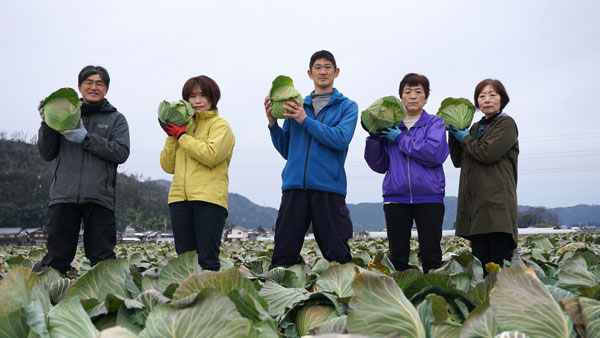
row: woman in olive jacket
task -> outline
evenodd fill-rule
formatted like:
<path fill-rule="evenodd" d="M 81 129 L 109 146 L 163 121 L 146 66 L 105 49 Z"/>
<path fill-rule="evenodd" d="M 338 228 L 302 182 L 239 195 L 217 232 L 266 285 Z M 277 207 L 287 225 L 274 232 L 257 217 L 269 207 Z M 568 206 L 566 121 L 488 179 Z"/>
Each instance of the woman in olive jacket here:
<path fill-rule="evenodd" d="M 452 126 L 449 132 L 454 137 L 449 137 L 450 154 L 454 166 L 461 169 L 456 224 L 456 235 L 470 239 L 473 255 L 479 259 L 483 265 L 490 262 L 502 265 L 504 260 L 511 261 L 512 253 L 517 245 L 517 195 L 516 191 L 517 179 L 517 161 L 519 152 L 517 127 L 515 121 L 502 111 L 509 101 L 508 95 L 502 83 L 497 80 L 487 79 L 480 82 L 476 87 L 474 97 L 475 105 L 485 116 L 468 130 L 459 130 Z"/>

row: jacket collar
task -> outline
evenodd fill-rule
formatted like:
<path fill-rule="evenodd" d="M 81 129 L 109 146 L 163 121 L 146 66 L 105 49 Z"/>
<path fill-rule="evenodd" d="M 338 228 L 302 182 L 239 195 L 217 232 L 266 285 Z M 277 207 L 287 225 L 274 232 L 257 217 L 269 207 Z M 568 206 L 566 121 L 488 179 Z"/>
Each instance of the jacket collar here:
<path fill-rule="evenodd" d="M 195 115 L 196 119 L 199 120 L 203 120 L 210 119 L 210 118 L 218 116 L 218 109 L 214 109 L 216 110 L 200 111 L 196 112 Z"/>
<path fill-rule="evenodd" d="M 102 101 L 95 103 L 82 103 L 81 110 L 82 113 L 86 114 L 98 112 L 113 112 L 118 110 L 108 102 L 110 101 L 108 101 L 105 97 Z M 82 101 L 82 99 L 79 100 Z"/>
<path fill-rule="evenodd" d="M 426 110 L 423 110 L 423 112 L 420 117 L 418 121 L 412 126 L 415 127 L 420 127 L 425 125 L 429 120 L 431 116 L 431 115 L 426 112 Z M 399 126 L 404 127 L 405 127 L 404 121 L 399 122 Z"/>
<path fill-rule="evenodd" d="M 344 95 L 339 92 L 336 88 L 333 88 L 332 96 L 330 100 L 327 105 L 331 105 L 347 99 Z M 304 105 L 308 105 L 308 106 L 312 105 L 312 99 L 314 94 L 314 90 L 313 90 L 310 95 L 306 96 L 304 100 Z"/>

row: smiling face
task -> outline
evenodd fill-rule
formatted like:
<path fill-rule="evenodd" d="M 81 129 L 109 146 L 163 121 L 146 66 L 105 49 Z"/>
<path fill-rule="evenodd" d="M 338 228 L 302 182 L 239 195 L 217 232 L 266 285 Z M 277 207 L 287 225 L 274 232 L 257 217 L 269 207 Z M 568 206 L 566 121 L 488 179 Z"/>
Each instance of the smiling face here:
<path fill-rule="evenodd" d="M 401 99 L 406 109 L 407 115 L 412 116 L 416 116 L 422 114 L 424 105 L 427 103 L 427 96 L 423 87 L 420 83 L 419 85 L 415 86 L 411 86 L 407 85 L 403 88 L 401 95 Z"/>
<path fill-rule="evenodd" d="M 333 91 L 333 86 L 334 80 L 339 74 L 339 68 L 336 68 L 331 61 L 326 58 L 318 58 L 314 63 L 311 69 L 308 70 L 308 75 L 313 81 L 315 85 L 315 93 L 325 93 Z"/>
<path fill-rule="evenodd" d="M 99 74 L 94 74 L 85 79 L 78 87 L 79 90 L 82 95 L 84 103 L 97 103 L 103 100 L 106 94 L 107 94 L 108 88 L 102 79 Z"/>
<path fill-rule="evenodd" d="M 477 98 L 478 106 L 482 113 L 484 113 L 486 119 L 500 112 L 501 104 L 501 95 L 497 93 L 492 85 L 486 85 L 479 94 Z"/>
<path fill-rule="evenodd" d="M 202 91 L 198 85 L 192 91 L 189 96 L 188 101 L 197 112 L 202 111 L 206 111 L 211 110 L 212 104 L 205 94 L 204 95 Z"/>

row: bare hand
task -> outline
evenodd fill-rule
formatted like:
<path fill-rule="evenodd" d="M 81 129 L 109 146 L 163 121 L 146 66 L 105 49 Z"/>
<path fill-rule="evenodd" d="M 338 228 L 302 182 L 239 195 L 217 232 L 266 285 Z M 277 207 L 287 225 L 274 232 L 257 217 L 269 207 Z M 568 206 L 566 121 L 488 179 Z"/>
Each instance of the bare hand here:
<path fill-rule="evenodd" d="M 271 103 L 270 98 L 268 95 L 265 99 L 264 104 L 266 115 L 269 122 L 269 127 L 271 127 L 275 124 L 277 123 L 277 119 L 271 115 L 272 107 Z"/>
<path fill-rule="evenodd" d="M 294 101 L 287 101 L 283 107 L 286 110 L 290 112 L 291 113 L 284 114 L 286 113 L 282 114 L 286 117 L 293 118 L 297 123 L 302 124 L 307 115 L 303 107 L 303 106 L 297 98 L 293 98 Z"/>

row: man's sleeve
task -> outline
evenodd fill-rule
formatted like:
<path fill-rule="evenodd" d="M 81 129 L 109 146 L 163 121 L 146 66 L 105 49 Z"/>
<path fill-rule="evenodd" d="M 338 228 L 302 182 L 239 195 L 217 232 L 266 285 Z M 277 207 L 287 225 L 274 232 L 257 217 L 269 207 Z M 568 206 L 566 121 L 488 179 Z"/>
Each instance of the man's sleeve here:
<path fill-rule="evenodd" d="M 110 138 L 105 138 L 93 133 L 88 133 L 82 144 L 84 149 L 107 161 L 119 164 L 124 163 L 128 158 L 130 151 L 130 139 L 128 125 L 124 115 L 119 113 L 112 131 Z"/>
<path fill-rule="evenodd" d="M 42 158 L 46 161 L 50 161 L 56 158 L 58 154 L 59 150 L 59 145 L 61 134 L 49 127 L 46 123 L 42 121 L 41 125 L 38 131 L 38 135 L 37 146 L 40 154 Z"/>
<path fill-rule="evenodd" d="M 283 158 L 287 160 L 289 147 L 290 131 L 289 120 L 285 120 L 283 124 L 283 128 L 279 127 L 278 123 L 276 123 L 271 127 L 269 127 L 270 134 L 272 142 L 277 151 L 280 153 Z"/>

